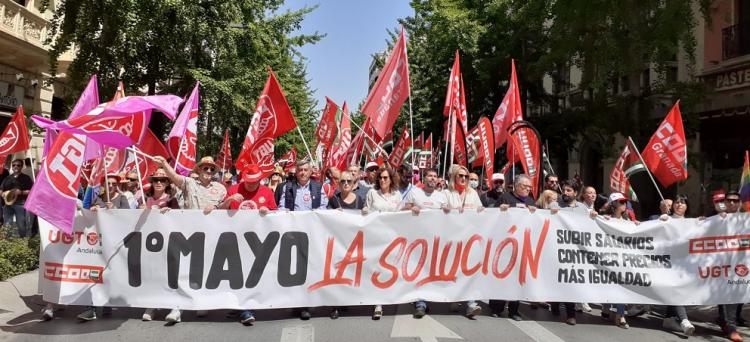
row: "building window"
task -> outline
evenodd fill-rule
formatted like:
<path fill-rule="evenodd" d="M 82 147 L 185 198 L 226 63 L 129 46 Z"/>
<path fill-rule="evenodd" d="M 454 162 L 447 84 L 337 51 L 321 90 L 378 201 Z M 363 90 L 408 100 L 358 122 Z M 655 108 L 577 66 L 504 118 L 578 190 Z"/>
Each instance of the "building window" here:
<path fill-rule="evenodd" d="M 19 4 L 20 5 L 25 7 L 27 2 L 26 0 L 12 0 L 15 2 Z"/>
<path fill-rule="evenodd" d="M 667 68 L 666 75 L 666 79 L 667 83 L 676 83 L 678 80 L 678 71 L 677 67 L 671 66 Z"/>
<path fill-rule="evenodd" d="M 623 76 L 622 78 L 621 76 L 620 82 L 621 92 L 629 92 L 630 90 L 630 84 L 629 77 L 627 76 Z"/>

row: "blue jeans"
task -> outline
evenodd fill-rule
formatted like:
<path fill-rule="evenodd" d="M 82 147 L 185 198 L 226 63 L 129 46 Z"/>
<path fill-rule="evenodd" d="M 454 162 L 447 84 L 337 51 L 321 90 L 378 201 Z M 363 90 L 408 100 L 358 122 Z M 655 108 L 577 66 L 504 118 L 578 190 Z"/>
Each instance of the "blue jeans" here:
<path fill-rule="evenodd" d="M 9 225 L 13 222 L 13 218 L 15 218 L 15 224 L 18 228 L 19 236 L 23 238 L 27 236 L 28 227 L 26 217 L 26 211 L 22 204 L 15 204 L 11 205 L 7 205 L 3 206 L 3 219 L 5 225 Z"/>

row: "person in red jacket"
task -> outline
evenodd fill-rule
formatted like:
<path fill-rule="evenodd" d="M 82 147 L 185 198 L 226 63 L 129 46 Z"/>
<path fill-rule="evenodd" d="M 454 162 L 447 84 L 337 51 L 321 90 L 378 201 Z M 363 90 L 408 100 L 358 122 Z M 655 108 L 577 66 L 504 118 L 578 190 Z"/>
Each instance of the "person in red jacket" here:
<path fill-rule="evenodd" d="M 241 182 L 230 187 L 224 200 L 219 206 L 220 209 L 228 209 L 235 210 L 242 209 L 259 210 L 261 214 L 266 214 L 268 211 L 277 209 L 277 204 L 275 203 L 274 194 L 272 190 L 266 186 L 261 185 L 261 181 L 264 176 L 257 165 L 250 165 L 242 171 L 241 178 Z"/>

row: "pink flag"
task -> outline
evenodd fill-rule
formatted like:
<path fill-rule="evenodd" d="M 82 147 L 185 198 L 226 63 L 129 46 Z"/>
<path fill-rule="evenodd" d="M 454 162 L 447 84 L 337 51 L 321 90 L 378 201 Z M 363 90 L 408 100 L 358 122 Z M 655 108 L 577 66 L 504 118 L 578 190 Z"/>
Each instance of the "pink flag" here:
<path fill-rule="evenodd" d="M 77 195 L 80 184 L 80 176 L 84 161 L 84 154 L 86 146 L 86 136 L 61 132 L 50 148 L 25 204 L 25 208 L 69 235 L 72 233 L 75 215 L 77 208 Z M 94 74 L 69 117 L 77 117 L 94 109 L 98 104 L 98 92 L 96 79 Z"/>
<path fill-rule="evenodd" d="M 187 176 L 195 166 L 196 162 L 197 124 L 199 109 L 199 89 L 200 83 L 197 82 L 190 96 L 185 104 L 168 137 L 167 146 L 169 153 L 175 161 L 175 170 L 180 174 Z"/>
<path fill-rule="evenodd" d="M 105 106 L 99 106 L 78 117 L 57 122 L 38 116 L 31 117 L 41 128 L 50 128 L 77 134 L 81 134 L 91 138 L 102 144 L 119 148 L 124 148 L 139 143 L 144 135 L 152 109 L 160 111 L 173 120 L 182 100 L 180 97 L 172 95 L 157 95 L 153 96 L 128 96 L 120 98 Z"/>
<path fill-rule="evenodd" d="M 45 158 L 54 142 L 58 136 L 58 132 L 56 130 L 50 129 L 45 129 L 45 133 L 43 149 L 42 158 L 43 159 Z"/>

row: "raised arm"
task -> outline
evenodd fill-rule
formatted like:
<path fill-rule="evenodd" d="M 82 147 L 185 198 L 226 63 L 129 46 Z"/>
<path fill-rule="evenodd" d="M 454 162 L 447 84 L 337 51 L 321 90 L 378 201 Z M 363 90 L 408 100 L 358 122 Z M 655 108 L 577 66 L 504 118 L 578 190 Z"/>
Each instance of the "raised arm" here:
<path fill-rule="evenodd" d="M 184 183 L 185 182 L 184 177 L 176 173 L 176 172 L 163 157 L 159 156 L 155 156 L 153 159 L 160 167 L 164 169 L 167 176 L 179 189 L 183 189 Z"/>

